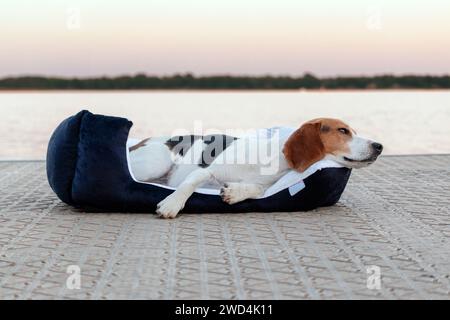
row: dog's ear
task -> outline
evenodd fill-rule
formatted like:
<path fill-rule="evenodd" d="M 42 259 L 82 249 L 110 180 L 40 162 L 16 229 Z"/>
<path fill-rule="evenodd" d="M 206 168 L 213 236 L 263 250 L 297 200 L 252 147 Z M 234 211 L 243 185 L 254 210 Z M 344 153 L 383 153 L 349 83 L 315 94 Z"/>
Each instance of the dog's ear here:
<path fill-rule="evenodd" d="M 317 122 L 310 122 L 306 123 L 293 133 L 291 135 L 286 142 L 283 148 L 283 153 L 290 167 L 301 172 L 305 171 L 310 165 L 322 159 L 325 155 L 324 148 L 320 135 L 321 128 L 321 124 L 318 120 Z"/>

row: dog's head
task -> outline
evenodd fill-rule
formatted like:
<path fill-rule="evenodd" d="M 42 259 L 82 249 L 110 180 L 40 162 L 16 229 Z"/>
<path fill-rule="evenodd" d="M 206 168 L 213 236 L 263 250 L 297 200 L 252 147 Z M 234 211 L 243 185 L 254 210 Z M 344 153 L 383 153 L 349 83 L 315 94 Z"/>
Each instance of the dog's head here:
<path fill-rule="evenodd" d="M 284 146 L 283 151 L 285 157 L 290 167 L 301 172 L 307 169 L 311 164 L 325 158 L 334 160 L 346 167 L 355 168 L 359 168 L 367 166 L 373 163 L 382 152 L 383 146 L 379 143 L 357 136 L 355 131 L 339 119 L 320 118 L 306 122 L 289 137 Z"/>

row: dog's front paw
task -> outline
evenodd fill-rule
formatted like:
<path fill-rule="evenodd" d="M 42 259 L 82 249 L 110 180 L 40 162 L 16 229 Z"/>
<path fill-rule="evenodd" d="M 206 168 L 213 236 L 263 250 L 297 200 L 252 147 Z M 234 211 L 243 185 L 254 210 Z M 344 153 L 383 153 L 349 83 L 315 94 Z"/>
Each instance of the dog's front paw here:
<path fill-rule="evenodd" d="M 223 201 L 231 205 L 232 204 L 236 203 L 242 200 L 239 190 L 239 188 L 233 188 L 233 184 L 225 184 L 223 185 L 225 186 L 220 189 L 220 195 Z"/>
<path fill-rule="evenodd" d="M 157 207 L 156 212 L 160 218 L 175 218 L 179 212 L 184 206 L 184 203 L 177 198 L 174 194 L 171 194 L 163 200 L 157 204 Z"/>

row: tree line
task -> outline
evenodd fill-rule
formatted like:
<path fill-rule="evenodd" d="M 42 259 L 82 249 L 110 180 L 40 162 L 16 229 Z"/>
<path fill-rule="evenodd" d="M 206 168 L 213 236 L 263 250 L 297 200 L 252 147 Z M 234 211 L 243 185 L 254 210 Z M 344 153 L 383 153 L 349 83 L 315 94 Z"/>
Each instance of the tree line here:
<path fill-rule="evenodd" d="M 0 80 L 0 90 L 29 89 L 55 89 L 60 90 L 71 89 L 78 90 L 91 89 L 95 90 L 158 89 L 231 89 L 235 90 L 244 89 L 268 89 L 272 90 L 285 89 L 450 89 L 450 76 L 412 75 L 397 76 L 393 75 L 367 76 L 345 76 L 320 78 L 308 73 L 298 77 L 286 76 L 233 76 L 229 75 L 207 76 L 197 76 L 189 74 L 177 74 L 170 76 L 155 76 L 140 74 L 128 76 L 85 78 L 66 78 L 35 76 L 7 77 Z"/>

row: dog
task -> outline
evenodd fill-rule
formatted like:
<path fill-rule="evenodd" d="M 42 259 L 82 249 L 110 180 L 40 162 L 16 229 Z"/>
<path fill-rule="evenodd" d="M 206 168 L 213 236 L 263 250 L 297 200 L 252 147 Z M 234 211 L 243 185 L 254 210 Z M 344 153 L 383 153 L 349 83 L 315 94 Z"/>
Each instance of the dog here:
<path fill-rule="evenodd" d="M 307 122 L 287 137 L 276 137 L 256 139 L 252 137 L 239 138 L 223 135 L 201 136 L 197 135 L 153 138 L 148 138 L 129 148 L 131 170 L 138 181 L 152 181 L 166 176 L 168 185 L 177 188 L 174 192 L 158 203 L 156 213 L 163 218 L 175 218 L 197 187 L 216 180 L 221 186 L 220 193 L 222 200 L 231 205 L 238 202 L 259 197 L 275 182 L 290 169 L 302 172 L 314 163 L 323 159 L 331 159 L 348 168 L 361 168 L 372 164 L 382 152 L 383 146 L 379 143 L 358 136 L 354 130 L 341 120 L 328 118 L 319 118 Z M 263 162 L 255 156 L 262 147 L 271 151 Z"/>

